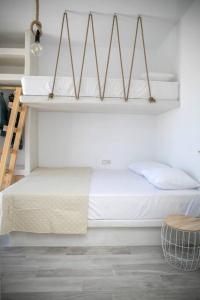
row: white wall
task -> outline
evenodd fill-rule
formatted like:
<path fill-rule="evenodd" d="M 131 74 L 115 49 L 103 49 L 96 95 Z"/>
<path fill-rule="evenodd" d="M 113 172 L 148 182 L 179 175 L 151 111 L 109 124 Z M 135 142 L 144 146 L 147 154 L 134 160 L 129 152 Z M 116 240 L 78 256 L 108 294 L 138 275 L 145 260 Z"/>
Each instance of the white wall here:
<path fill-rule="evenodd" d="M 199 26 L 200 13 L 199 1 L 196 1 L 183 19 L 181 25 L 181 54 L 180 58 L 181 94 L 181 109 L 163 115 L 157 118 L 152 116 L 88 114 L 46 113 L 39 113 L 39 165 L 90 165 L 94 167 L 101 167 L 101 161 L 112 159 L 111 168 L 125 168 L 130 160 L 154 158 L 156 150 L 159 158 L 173 164 L 184 168 L 200 178 L 200 156 L 197 152 L 200 148 L 199 122 L 200 118 L 198 80 L 199 76 L 200 62 L 199 58 L 200 48 L 199 34 L 198 30 Z M 42 0 L 40 4 L 40 19 L 43 24 L 43 33 L 41 41 L 44 47 L 44 54 L 40 57 L 39 74 L 46 75 L 53 73 L 58 38 L 62 13 L 66 9 L 87 11 L 94 10 L 111 13 L 116 12 L 132 14 L 140 14 L 156 16 L 162 18 L 171 18 L 170 22 L 161 21 L 157 22 L 153 19 L 144 18 L 145 37 L 147 46 L 147 52 L 149 59 L 149 69 L 153 71 L 178 73 L 178 26 L 174 26 L 174 21 L 178 20 L 193 2 L 193 0 L 85 0 Z M 24 33 L 35 16 L 34 1 L 20 0 L 1 0 L 0 19 L 0 45 L 5 46 L 16 46 L 23 43 Z M 130 36 L 134 29 L 130 26 L 125 25 L 126 21 L 120 20 L 124 25 L 121 35 L 123 40 L 122 46 L 126 75 L 130 64 Z M 80 53 L 82 46 L 80 39 L 86 28 L 81 25 L 78 30 L 76 21 L 73 27 L 73 47 L 75 54 L 76 74 L 79 75 L 80 65 Z M 98 26 L 97 37 L 98 48 L 101 54 L 100 66 L 103 71 L 107 52 L 104 41 L 108 38 L 109 30 L 105 32 L 104 28 L 110 29 L 108 19 L 106 27 Z M 142 51 L 138 46 L 135 70 L 136 77 L 142 71 L 141 67 Z M 69 50 L 68 56 L 63 58 L 60 72 L 70 74 L 69 63 Z M 119 69 L 115 63 L 119 56 L 113 55 L 113 63 L 110 71 L 113 77 L 119 77 Z M 92 66 L 90 58 L 87 57 L 87 76 L 94 75 L 95 70 Z M 89 57 L 93 50 L 90 46 L 88 50 Z M 68 65 L 68 69 L 65 69 L 65 61 Z"/>
<path fill-rule="evenodd" d="M 200 23 L 200 1 L 195 1 L 195 2 L 186 14 L 181 20 L 180 35 L 180 94 L 181 108 L 164 114 L 158 117 L 157 122 L 158 134 L 157 149 L 158 157 L 173 165 L 184 169 L 193 175 L 200 179 L 200 153 L 197 152 L 200 150 L 200 73 L 200 37 L 199 33 Z"/>
<path fill-rule="evenodd" d="M 155 16 L 163 18 L 169 18 L 172 20 L 179 19 L 190 5 L 193 0 L 117 0 L 62 0 L 42 0 L 40 3 L 40 19 L 43 25 L 43 37 L 47 37 L 51 38 L 57 36 L 60 28 L 60 19 L 65 9 L 84 11 L 94 11 L 94 10 L 111 13 L 115 12 L 131 14 L 139 14 Z M 12 44 L 12 41 L 18 44 L 23 44 L 25 30 L 29 28 L 31 22 L 35 17 L 35 1 L 19 0 L 0 0 L 0 45 Z"/>
<path fill-rule="evenodd" d="M 155 133 L 155 117 L 151 116 L 132 115 L 90 114 L 49 113 L 41 112 L 39 115 L 39 166 L 90 166 L 94 168 L 108 167 L 109 168 L 126 168 L 129 162 L 133 160 L 146 159 L 154 159 Z M 111 164 L 106 166 L 102 164 L 102 160 L 111 160 Z"/>
<path fill-rule="evenodd" d="M 174 73 L 176 76 L 178 72 L 178 33 L 179 23 L 176 22 L 145 18 L 145 16 L 143 22 L 149 70 L 153 72 L 163 72 Z M 112 16 L 105 17 L 101 15 L 97 17 L 94 16 L 98 61 L 100 76 L 104 78 L 106 66 L 112 20 Z M 81 68 L 84 40 L 87 21 L 87 15 L 82 16 L 78 15 L 70 15 L 69 21 L 71 32 L 71 36 L 72 50 L 76 77 L 79 77 Z M 123 64 L 125 77 L 129 78 L 130 67 L 132 55 L 135 30 L 136 23 L 136 19 L 132 19 L 118 16 L 119 20 L 120 38 Z M 53 75 L 55 66 L 58 44 L 58 37 L 50 39 L 47 35 L 42 38 L 42 43 L 44 47 L 44 53 L 39 59 L 39 75 Z M 116 27 L 115 27 L 109 67 L 108 77 L 115 78 L 121 78 L 121 73 L 119 56 L 116 32 Z M 66 29 L 64 26 L 63 40 L 59 62 L 58 75 L 66 75 L 71 76 L 71 71 L 69 51 L 67 46 Z M 96 76 L 96 70 L 92 37 L 90 26 L 83 76 Z M 134 78 L 138 78 L 145 71 L 144 58 L 140 31 L 139 29 L 134 65 Z M 80 18 L 82 21 L 80 26 L 77 25 Z M 76 23 L 72 22 L 75 18 Z M 74 34 L 74 28 L 77 28 Z"/>
<path fill-rule="evenodd" d="M 25 163 L 26 161 L 25 168 L 25 174 L 29 174 L 31 170 L 32 170 L 38 166 L 38 118 L 38 114 L 36 110 L 32 108 L 29 108 L 26 124 L 25 131 Z"/>
<path fill-rule="evenodd" d="M 180 69 L 179 68 L 181 89 L 180 92 L 181 108 L 162 115 L 157 117 L 152 116 L 87 114 L 55 114 L 39 113 L 39 164 L 43 166 L 85 165 L 89 165 L 95 168 L 106 167 L 102 165 L 102 160 L 111 160 L 110 168 L 125 168 L 131 160 L 156 158 L 160 160 L 184 169 L 196 177 L 200 178 L 200 154 L 197 153 L 200 148 L 200 133 L 198 132 L 200 116 L 198 83 L 197 79 L 199 75 L 197 65 L 199 62 L 198 58 L 199 44 L 198 38 L 199 14 L 199 3 L 196 2 L 182 19 L 180 28 L 176 27 L 169 31 L 167 37 L 161 42 L 155 39 L 155 45 L 149 48 L 150 60 L 150 68 L 156 71 L 178 72 L 178 59 L 179 57 Z M 48 75 L 53 65 L 53 53 L 56 49 L 55 47 L 46 43 L 46 50 L 48 54 L 45 60 L 41 60 L 40 67 L 40 73 Z M 81 48 L 80 45 L 76 45 L 75 51 L 76 55 Z M 45 129 L 49 134 L 49 139 L 46 139 Z M 89 69 L 89 75 L 93 75 L 91 66 Z M 80 56 L 78 61 L 76 61 L 76 68 L 80 63 Z M 180 46 L 178 38 L 179 29 L 180 31 Z M 114 68 L 112 75 L 116 74 Z"/>

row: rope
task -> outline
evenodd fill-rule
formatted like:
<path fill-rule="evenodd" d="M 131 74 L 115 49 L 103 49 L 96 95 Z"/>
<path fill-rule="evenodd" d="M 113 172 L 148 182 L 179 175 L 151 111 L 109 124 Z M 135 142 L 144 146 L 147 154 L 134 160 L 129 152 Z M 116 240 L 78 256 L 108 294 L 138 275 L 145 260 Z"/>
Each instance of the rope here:
<path fill-rule="evenodd" d="M 107 60 L 105 76 L 104 83 L 102 98 L 102 101 L 105 97 L 105 92 L 107 80 L 108 69 L 109 67 L 110 58 L 112 42 L 113 38 L 114 26 L 116 23 L 117 35 L 118 46 L 120 61 L 121 72 L 123 88 L 124 99 L 126 100 L 126 94 L 125 81 L 123 67 L 122 54 L 120 41 L 120 37 L 118 21 L 118 19 L 116 13 L 113 17 L 113 19 L 111 31 L 109 47 L 108 55 Z"/>
<path fill-rule="evenodd" d="M 39 21 L 39 0 L 35 0 L 36 4 L 36 21 Z"/>
<path fill-rule="evenodd" d="M 80 92 L 82 80 L 83 69 L 85 61 L 86 48 L 87 44 L 88 35 L 90 23 L 91 20 L 92 31 L 93 43 L 94 48 L 95 60 L 97 75 L 98 85 L 99 91 L 99 95 L 100 99 L 102 98 L 101 95 L 101 87 L 99 71 L 98 65 L 98 61 L 96 45 L 95 32 L 94 27 L 94 23 L 92 13 L 90 13 L 89 12 L 87 25 L 86 32 L 84 46 L 83 56 L 82 61 L 80 77 L 79 83 L 78 94 L 78 99 L 80 96 Z"/>
<path fill-rule="evenodd" d="M 96 67 L 97 75 L 98 83 L 99 91 L 99 95 L 100 99 L 102 98 L 101 93 L 101 87 L 100 78 L 98 64 L 97 51 L 96 47 L 95 32 L 94 28 L 93 15 L 90 13 L 91 22 L 92 26 L 92 34 L 93 38 L 94 50 L 95 57 Z"/>
<path fill-rule="evenodd" d="M 67 32 L 69 48 L 72 73 L 74 89 L 74 94 L 77 100 L 79 99 L 81 87 L 86 51 L 90 21 L 92 28 L 92 34 L 94 50 L 96 68 L 99 92 L 99 96 L 102 101 L 105 97 L 105 92 L 109 67 L 111 51 L 115 22 L 116 24 L 117 36 L 119 55 L 120 61 L 121 73 L 123 88 L 124 100 L 128 101 L 133 70 L 133 66 L 135 57 L 136 46 L 138 34 L 139 26 L 140 25 L 141 32 L 144 57 L 145 66 L 147 81 L 149 97 L 148 99 L 150 103 L 156 102 L 156 100 L 152 97 L 151 92 L 151 88 L 150 84 L 148 67 L 146 49 L 144 35 L 143 25 L 141 16 L 138 16 L 136 26 L 136 28 L 133 49 L 129 77 L 128 81 L 127 94 L 126 91 L 124 73 L 121 48 L 119 28 L 118 19 L 116 13 L 113 17 L 110 37 L 108 53 L 103 88 L 103 93 L 101 90 L 101 85 L 99 72 L 97 52 L 95 34 L 94 26 L 94 22 L 92 13 L 89 13 L 87 23 L 83 52 L 81 67 L 78 89 L 78 92 L 77 92 L 75 76 L 73 60 L 71 42 L 68 15 L 66 10 L 63 15 L 58 49 L 55 70 L 53 79 L 53 83 L 51 93 L 49 94 L 49 98 L 54 98 L 54 91 L 55 83 L 57 72 L 61 46 L 65 16 L 66 18 Z M 39 10 L 38 13 L 39 16 Z"/>
<path fill-rule="evenodd" d="M 118 19 L 116 14 L 115 16 L 116 24 L 117 32 L 118 44 L 119 52 L 120 60 L 121 72 L 123 87 L 124 98 L 126 101 L 126 95 L 125 84 L 124 73 L 123 68 L 122 55 L 121 51 L 120 38 L 119 32 Z"/>
<path fill-rule="evenodd" d="M 135 56 L 136 44 L 138 32 L 139 22 L 139 18 L 137 18 L 137 21 L 135 34 L 134 43 L 132 57 L 131 62 L 130 73 L 129 77 L 127 90 L 126 101 L 128 101 L 129 97 L 130 86 L 131 82 L 133 67 L 134 60 Z"/>
<path fill-rule="evenodd" d="M 139 25 L 140 24 L 142 40 L 143 49 L 145 66 L 147 81 L 148 86 L 149 98 L 148 99 L 150 103 L 153 103 L 157 101 L 152 97 L 151 93 L 151 89 L 150 84 L 148 67 L 147 60 L 146 49 L 144 37 L 144 32 L 143 28 L 142 17 L 140 16 L 138 16 L 137 21 L 135 34 L 133 50 L 131 62 L 130 72 L 129 76 L 127 92 L 126 98 L 126 102 L 129 98 L 130 87 L 132 75 L 133 70 L 133 66 L 135 55 L 136 45 L 138 33 Z"/>
<path fill-rule="evenodd" d="M 107 79 L 108 68 L 109 66 L 110 56 L 112 43 L 113 35 L 115 20 L 115 16 L 113 16 L 113 18 L 111 32 L 109 46 L 107 61 L 106 65 L 106 69 L 104 81 L 103 91 L 101 100 L 103 100 L 105 95 L 105 91 Z"/>
<path fill-rule="evenodd" d="M 83 55 L 81 69 L 80 77 L 79 82 L 78 92 L 77 99 L 79 99 L 81 86 L 82 80 L 82 76 L 83 70 L 85 59 L 86 50 L 87 42 L 89 27 L 90 19 L 90 15 L 89 13 L 88 18 L 86 32 L 84 46 Z"/>
<path fill-rule="evenodd" d="M 152 97 L 151 93 L 151 89 L 150 85 L 149 74 L 147 60 L 146 50 L 144 36 L 143 25 L 142 18 L 140 15 L 138 18 L 140 22 L 141 32 L 142 36 L 143 50 L 144 54 L 145 66 L 147 79 L 149 94 L 149 99 L 148 99 L 150 103 L 154 103 L 157 101 Z"/>
<path fill-rule="evenodd" d="M 40 37 L 42 34 L 42 25 L 40 21 L 39 20 L 39 0 L 35 0 L 35 4 L 36 14 L 35 20 L 31 22 L 31 23 L 30 27 L 33 34 L 35 36 L 37 32 L 38 29 L 40 33 Z M 36 26 L 36 28 L 34 31 L 34 26 Z"/>
<path fill-rule="evenodd" d="M 76 84 L 75 79 L 75 75 L 73 61 L 72 51 L 71 42 L 70 34 L 69 25 L 68 19 L 68 15 L 66 12 L 66 21 L 67 29 L 68 41 L 69 47 L 70 57 L 71 65 L 73 80 L 74 90 L 75 98 L 78 99 L 77 95 Z"/>
<path fill-rule="evenodd" d="M 51 93 L 49 94 L 49 98 L 53 98 L 54 96 L 54 91 L 55 83 L 57 72 L 58 64 L 60 53 L 62 39 L 63 31 L 65 16 L 65 12 L 63 15 L 61 29 L 59 43 L 57 55 L 55 70 L 53 79 L 53 83 Z"/>

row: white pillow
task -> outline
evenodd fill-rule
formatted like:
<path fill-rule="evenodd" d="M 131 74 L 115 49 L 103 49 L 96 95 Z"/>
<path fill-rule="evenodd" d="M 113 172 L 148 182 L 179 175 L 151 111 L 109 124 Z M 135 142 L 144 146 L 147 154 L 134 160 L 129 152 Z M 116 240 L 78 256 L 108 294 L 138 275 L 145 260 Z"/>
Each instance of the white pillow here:
<path fill-rule="evenodd" d="M 175 80 L 175 76 L 174 74 L 166 73 L 162 73 L 150 72 L 149 75 L 149 79 L 153 81 L 173 81 Z M 142 73 L 144 74 L 141 74 L 140 79 L 146 79 L 146 73 Z"/>
<path fill-rule="evenodd" d="M 148 170 L 146 169 L 143 173 L 147 180 L 156 187 L 160 189 L 168 189 L 172 190 L 181 189 L 192 189 L 200 187 L 200 183 L 195 180 L 183 171 L 179 169 L 171 168 L 157 168 L 152 170 Z"/>
<path fill-rule="evenodd" d="M 168 168 L 170 167 L 166 165 L 158 162 L 152 161 L 137 161 L 139 162 L 134 162 L 130 164 L 129 163 L 128 169 L 140 175 L 144 175 L 144 171 L 151 171 L 158 168 Z"/>

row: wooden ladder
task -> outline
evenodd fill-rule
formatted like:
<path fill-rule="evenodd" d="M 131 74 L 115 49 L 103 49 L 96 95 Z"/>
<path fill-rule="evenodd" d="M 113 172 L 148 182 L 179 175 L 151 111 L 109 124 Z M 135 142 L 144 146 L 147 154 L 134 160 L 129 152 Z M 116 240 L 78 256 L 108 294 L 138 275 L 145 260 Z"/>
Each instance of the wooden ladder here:
<path fill-rule="evenodd" d="M 26 105 L 20 105 L 21 87 L 15 87 L 7 89 L 11 89 L 15 90 L 14 101 L 9 103 L 9 108 L 10 106 L 11 110 L 8 126 L 6 126 L 6 134 L 0 162 L 0 191 L 12 184 L 18 151 L 25 123 L 26 116 L 28 108 Z M 17 127 L 15 127 L 18 113 L 20 114 L 18 123 Z M 12 141 L 13 137 L 13 133 L 15 133 L 14 143 L 12 147 L 11 146 Z"/>

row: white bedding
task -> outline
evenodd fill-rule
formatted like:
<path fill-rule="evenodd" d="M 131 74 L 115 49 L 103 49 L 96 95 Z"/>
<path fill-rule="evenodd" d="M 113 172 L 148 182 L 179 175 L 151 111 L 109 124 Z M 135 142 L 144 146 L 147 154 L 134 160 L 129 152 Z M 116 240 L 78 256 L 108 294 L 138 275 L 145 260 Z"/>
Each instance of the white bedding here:
<path fill-rule="evenodd" d="M 196 217 L 200 217 L 200 190 L 195 189 L 193 190 L 178 190 L 174 191 L 170 190 L 159 190 L 152 185 L 143 177 L 128 170 L 97 170 L 93 172 L 91 181 L 89 197 L 89 219 L 94 220 L 116 220 L 114 219 L 123 220 L 161 219 L 170 214 L 188 214 Z"/>
<path fill-rule="evenodd" d="M 47 96 L 51 91 L 53 77 L 43 76 L 26 76 L 22 78 L 22 86 L 24 95 L 34 95 Z M 169 99 L 178 100 L 178 82 L 151 81 L 152 96 L 158 99 Z M 74 96 L 74 90 L 72 77 L 57 77 L 56 80 L 54 94 L 57 96 Z M 82 81 L 80 96 L 89 97 L 95 97 L 99 98 L 99 92 L 97 78 L 83 78 Z M 133 80 L 130 87 L 130 91 L 129 98 L 148 98 L 147 80 Z M 108 79 L 106 87 L 105 97 L 123 97 L 123 88 L 121 79 Z M 76 81 L 77 88 L 78 86 L 78 78 Z M 101 85 L 103 85 L 103 80 L 101 80 Z"/>

